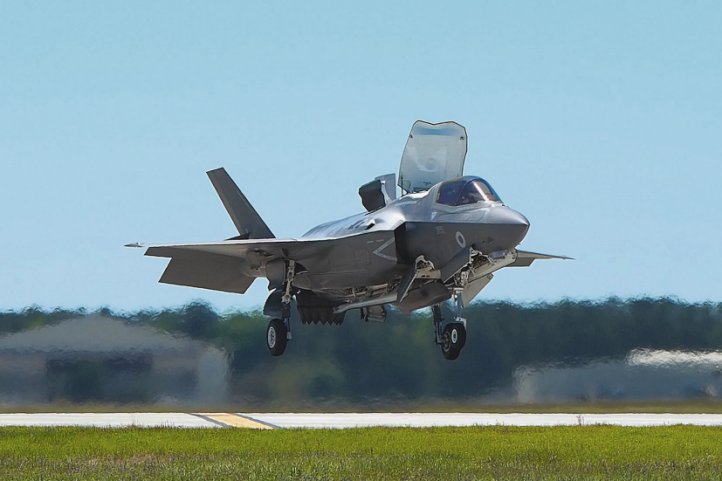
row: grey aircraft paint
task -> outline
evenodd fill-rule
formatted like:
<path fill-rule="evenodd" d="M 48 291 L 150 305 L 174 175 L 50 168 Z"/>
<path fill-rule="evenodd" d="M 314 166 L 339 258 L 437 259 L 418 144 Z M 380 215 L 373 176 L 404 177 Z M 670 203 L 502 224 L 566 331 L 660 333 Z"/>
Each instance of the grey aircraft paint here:
<path fill-rule="evenodd" d="M 384 175 L 361 187 L 359 192 L 369 211 L 316 226 L 297 239 L 277 239 L 224 169 L 211 170 L 208 175 L 240 235 L 222 242 L 150 246 L 145 255 L 171 258 L 160 282 L 243 294 L 257 277 L 268 278 L 270 294 L 263 312 L 272 317 L 267 335 L 268 347 L 273 355 L 281 355 L 290 337 L 290 311 L 293 298 L 303 323 L 340 323 L 349 309 L 360 309 L 362 318 L 368 320 L 384 320 L 386 304 L 407 311 L 433 306 L 437 343 L 447 359 L 456 359 L 466 339 L 466 323 L 460 312 L 490 281 L 494 272 L 504 267 L 527 267 L 536 259 L 568 258 L 516 250 L 529 228 L 529 222 L 523 215 L 507 206 L 485 180 L 471 176 L 462 177 L 466 150 L 466 130 L 454 121 L 435 124 L 417 121 L 412 128 L 402 159 L 399 177 L 403 195 L 396 197 L 394 174 Z M 442 318 L 439 303 L 454 297 L 454 319 L 448 323 Z"/>

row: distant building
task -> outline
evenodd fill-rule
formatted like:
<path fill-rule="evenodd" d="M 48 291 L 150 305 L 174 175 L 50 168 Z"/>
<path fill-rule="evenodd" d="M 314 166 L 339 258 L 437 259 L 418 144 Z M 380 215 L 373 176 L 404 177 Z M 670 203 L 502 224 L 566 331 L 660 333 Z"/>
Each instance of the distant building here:
<path fill-rule="evenodd" d="M 22 405 L 66 401 L 72 402 L 155 403 L 179 405 L 221 404 L 227 400 L 228 361 L 222 351 L 205 343 L 177 336 L 145 326 L 130 324 L 122 320 L 98 316 L 89 316 L 64 321 L 57 324 L 11 334 L 0 338 L 0 405 Z"/>
<path fill-rule="evenodd" d="M 681 400 L 697 398 L 717 399 L 722 395 L 722 352 L 695 352 L 648 350 L 633 350 L 625 359 L 595 361 L 577 366 L 522 366 L 514 372 L 514 384 L 517 401 L 523 403 L 547 403 L 581 401 L 626 400 Z"/>

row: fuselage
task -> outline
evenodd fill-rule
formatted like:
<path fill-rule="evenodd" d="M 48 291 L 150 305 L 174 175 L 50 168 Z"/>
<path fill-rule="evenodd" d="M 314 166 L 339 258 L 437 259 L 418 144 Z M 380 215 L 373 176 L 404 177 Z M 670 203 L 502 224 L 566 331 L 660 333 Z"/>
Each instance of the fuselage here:
<path fill-rule="evenodd" d="M 493 252 L 513 250 L 523 239 L 529 227 L 529 222 L 523 215 L 505 205 L 499 198 L 488 183 L 477 177 L 468 176 L 437 184 L 426 191 L 407 194 L 374 211 L 362 213 L 316 226 L 301 237 L 307 239 L 319 239 L 357 236 L 363 233 L 379 233 L 378 240 L 370 241 L 367 249 L 374 267 L 366 269 L 359 264 L 359 275 L 354 276 L 354 284 L 365 285 L 388 281 L 400 276 L 406 266 L 422 255 L 440 269 L 464 248 L 469 247 L 486 254 Z M 352 287 L 356 286 L 328 285 L 328 273 L 317 272 L 305 283 L 302 275 L 298 281 L 310 289 Z M 314 285 L 313 278 L 325 279 L 325 286 Z M 464 198 L 464 190 L 473 190 L 471 198 Z M 388 240 L 384 240 L 383 233 L 388 234 Z"/>

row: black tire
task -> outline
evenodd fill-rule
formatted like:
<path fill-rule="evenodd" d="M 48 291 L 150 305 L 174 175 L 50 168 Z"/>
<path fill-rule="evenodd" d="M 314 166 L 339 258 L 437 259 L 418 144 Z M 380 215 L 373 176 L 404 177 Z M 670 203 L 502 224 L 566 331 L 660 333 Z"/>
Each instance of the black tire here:
<path fill-rule="evenodd" d="M 287 343 L 287 329 L 285 323 L 279 319 L 272 319 L 269 323 L 267 329 L 266 342 L 267 340 L 267 346 L 272 356 L 279 356 L 284 353 Z"/>
<path fill-rule="evenodd" d="M 445 326 L 443 331 L 441 348 L 443 356 L 448 360 L 453 360 L 457 359 L 466 341 L 466 330 L 463 324 L 459 323 L 450 323 Z"/>
<path fill-rule="evenodd" d="M 458 333 L 459 339 L 460 349 L 462 349 L 465 345 L 465 344 L 467 337 L 467 332 L 465 327 L 463 323 L 458 323 L 459 329 Z"/>

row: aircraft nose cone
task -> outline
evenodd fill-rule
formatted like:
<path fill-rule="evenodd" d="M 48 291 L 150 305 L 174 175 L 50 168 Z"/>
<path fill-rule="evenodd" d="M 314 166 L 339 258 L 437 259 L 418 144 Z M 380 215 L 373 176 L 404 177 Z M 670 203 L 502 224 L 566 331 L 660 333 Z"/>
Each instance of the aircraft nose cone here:
<path fill-rule="evenodd" d="M 529 222 L 527 218 L 519 212 L 505 206 L 500 206 L 491 209 L 484 219 L 484 223 L 487 224 L 493 233 L 492 236 L 500 246 L 507 249 L 516 247 L 524 238 L 529 228 Z"/>
<path fill-rule="evenodd" d="M 513 225 L 529 228 L 529 222 L 527 218 L 517 211 L 505 206 L 500 206 L 495 208 L 492 208 L 485 218 L 485 222 L 489 224 Z"/>

